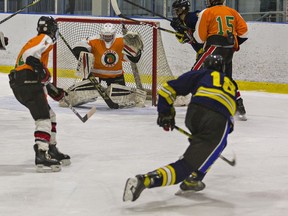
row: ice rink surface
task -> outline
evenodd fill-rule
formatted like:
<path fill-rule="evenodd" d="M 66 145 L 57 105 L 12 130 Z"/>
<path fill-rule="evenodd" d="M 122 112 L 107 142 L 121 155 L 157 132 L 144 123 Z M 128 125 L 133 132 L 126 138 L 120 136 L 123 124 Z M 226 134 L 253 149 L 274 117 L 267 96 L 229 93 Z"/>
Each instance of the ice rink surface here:
<path fill-rule="evenodd" d="M 174 196 L 178 189 L 178 185 L 162 188 L 144 190 L 138 201 L 126 203 L 122 202 L 123 189 L 127 178 L 139 174 L 148 172 L 177 160 L 185 150 L 188 145 L 187 137 L 177 131 L 165 132 L 156 125 L 157 109 L 149 104 L 144 108 L 134 108 L 118 110 L 110 110 L 101 99 L 77 109 L 82 115 L 93 105 L 97 105 L 97 112 L 84 124 L 67 108 L 60 108 L 56 102 L 51 101 L 51 106 L 57 115 L 58 123 L 58 146 L 61 151 L 70 155 L 73 163 L 68 167 L 63 167 L 60 173 L 35 173 L 33 143 L 34 123 L 27 109 L 16 101 L 8 84 L 7 74 L 0 73 L 0 129 L 1 133 L 0 146 L 1 150 L 0 163 L 0 216 L 7 216 L 126 216 L 228 216 L 288 216 L 288 95 L 271 94 L 260 92 L 242 92 L 243 97 L 247 112 L 248 122 L 235 121 L 235 129 L 228 139 L 229 145 L 222 154 L 228 158 L 232 158 L 234 152 L 237 157 L 237 165 L 233 168 L 219 158 L 214 165 L 204 180 L 206 187 L 204 191 L 183 196 Z M 176 124 L 184 129 L 185 107 L 177 107 Z"/>

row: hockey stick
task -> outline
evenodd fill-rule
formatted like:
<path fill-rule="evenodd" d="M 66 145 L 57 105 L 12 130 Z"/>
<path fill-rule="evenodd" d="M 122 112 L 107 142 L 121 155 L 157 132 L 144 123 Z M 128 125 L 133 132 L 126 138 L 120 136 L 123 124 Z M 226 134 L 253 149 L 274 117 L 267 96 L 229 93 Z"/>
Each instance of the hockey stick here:
<path fill-rule="evenodd" d="M 98 81 L 93 75 L 91 72 L 88 76 L 88 78 L 92 83 L 97 91 L 98 91 L 100 95 L 106 103 L 108 106 L 108 107 L 112 109 L 124 108 L 126 107 L 119 106 L 119 104 L 113 102 L 112 100 L 106 92 Z M 62 34 L 59 31 L 59 35 L 60 37 L 68 48 L 72 53 L 75 58 L 77 59 L 77 57 L 73 51 L 73 50 Z"/>
<path fill-rule="evenodd" d="M 27 8 L 28 8 L 36 4 L 42 0 L 34 0 L 33 2 L 25 6 L 9 16 L 4 19 L 0 21 L 0 25 L 1 24 L 13 17 Z"/>
<path fill-rule="evenodd" d="M 137 88 L 143 90 L 144 90 L 141 80 L 138 68 L 137 69 L 137 65 L 136 63 L 130 62 L 131 67 L 134 78 L 136 85 Z M 123 35 L 127 34 L 128 30 L 125 25 L 126 24 L 122 23 L 122 29 Z"/>
<path fill-rule="evenodd" d="M 170 22 L 172 22 L 172 20 L 166 17 L 161 14 L 157 13 L 146 8 L 141 6 L 142 5 L 139 5 L 133 2 L 128 0 L 123 0 L 126 2 L 134 6 L 144 10 L 145 11 L 149 12 L 150 13 L 155 16 L 157 16 Z M 188 27 L 183 25 L 181 25 L 182 28 L 186 30 L 188 29 Z"/>
<path fill-rule="evenodd" d="M 132 21 L 137 23 L 141 25 L 145 25 L 150 27 L 155 28 L 155 29 L 164 31 L 168 33 L 175 34 L 175 35 L 183 37 L 184 35 L 180 33 L 163 28 L 156 26 L 153 25 L 149 23 L 140 21 L 138 20 L 136 20 L 132 18 L 130 18 L 122 14 L 118 6 L 117 1 L 118 0 L 111 0 L 111 4 L 114 11 L 116 15 L 124 19 Z"/>
<path fill-rule="evenodd" d="M 236 159 L 235 154 L 232 160 L 230 160 L 225 157 L 221 155 L 219 157 L 224 161 L 230 165 L 231 166 L 235 166 L 236 164 Z M 179 128 L 179 127 L 175 125 L 174 128 L 181 133 L 189 137 L 190 138 L 192 138 L 192 135 L 186 131 L 181 128 Z"/>
<path fill-rule="evenodd" d="M 155 15 L 170 22 L 173 21 L 168 18 L 162 15 L 148 9 L 131 1 L 127 0 L 123 0 L 126 2 L 130 4 L 146 11 L 152 14 L 153 15 Z"/>
<path fill-rule="evenodd" d="M 64 96 L 64 101 L 73 112 L 84 124 L 96 111 L 96 107 L 94 106 L 82 117 L 79 113 L 65 98 Z"/>
<path fill-rule="evenodd" d="M 82 117 L 72 105 L 66 100 L 65 96 L 64 95 L 63 100 L 73 112 L 84 124 L 96 111 L 96 107 L 95 106 L 90 109 L 85 115 L 85 116 Z M 51 88 L 54 92 L 58 94 L 59 90 L 58 92 L 58 89 L 51 83 L 46 84 L 50 86 L 48 87 Z"/>

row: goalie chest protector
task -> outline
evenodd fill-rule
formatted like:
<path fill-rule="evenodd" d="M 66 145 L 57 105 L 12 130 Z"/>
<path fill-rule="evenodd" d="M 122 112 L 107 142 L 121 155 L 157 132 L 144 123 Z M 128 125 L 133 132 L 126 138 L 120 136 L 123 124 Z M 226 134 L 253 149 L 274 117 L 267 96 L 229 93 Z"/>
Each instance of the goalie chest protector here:
<path fill-rule="evenodd" d="M 117 77 L 122 74 L 123 74 L 122 65 L 122 61 L 124 61 L 124 56 L 122 52 L 122 51 L 124 47 L 123 37 L 116 37 L 111 47 L 107 48 L 105 42 L 102 40 L 97 38 L 89 41 L 89 45 L 90 45 L 92 49 L 91 51 L 93 54 L 95 58 L 94 67 L 93 71 L 96 75 L 97 76 L 101 78 L 113 78 Z"/>

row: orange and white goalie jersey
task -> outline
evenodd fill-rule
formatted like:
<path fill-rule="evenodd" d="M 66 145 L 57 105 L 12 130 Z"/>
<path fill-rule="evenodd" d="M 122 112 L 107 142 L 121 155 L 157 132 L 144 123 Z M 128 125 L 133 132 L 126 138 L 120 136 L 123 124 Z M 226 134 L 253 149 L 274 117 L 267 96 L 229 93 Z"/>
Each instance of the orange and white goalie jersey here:
<path fill-rule="evenodd" d="M 198 43 L 202 43 L 206 42 L 208 37 L 212 35 L 218 35 L 227 36 L 228 31 L 234 34 L 235 40 L 234 48 L 237 50 L 239 45 L 238 46 L 237 36 L 241 38 L 247 38 L 248 33 L 248 29 L 247 25 L 245 21 L 239 13 L 235 10 L 231 8 L 224 5 L 212 6 L 214 7 L 207 8 L 199 13 L 198 19 L 193 36 Z"/>
<path fill-rule="evenodd" d="M 87 38 L 87 40 L 76 44 L 84 47 L 88 49 L 89 52 L 93 54 L 95 59 L 94 63 L 94 67 L 92 71 L 95 76 L 102 78 L 114 78 L 119 76 L 123 74 L 122 65 L 122 61 L 125 61 L 125 57 L 122 52 L 124 47 L 124 43 L 122 35 L 116 35 L 115 39 L 110 43 L 103 41 L 99 36 Z"/>

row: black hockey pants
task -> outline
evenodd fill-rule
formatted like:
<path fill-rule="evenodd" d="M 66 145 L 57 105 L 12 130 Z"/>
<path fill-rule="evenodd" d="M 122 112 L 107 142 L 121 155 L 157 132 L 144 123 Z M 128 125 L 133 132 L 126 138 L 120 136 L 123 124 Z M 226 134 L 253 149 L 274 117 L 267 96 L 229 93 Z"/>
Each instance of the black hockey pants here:
<path fill-rule="evenodd" d="M 227 137 L 229 133 L 229 123 L 226 117 L 219 113 L 203 106 L 193 103 L 189 104 L 185 120 L 186 127 L 189 129 L 192 134 L 192 138 L 190 140 L 189 138 L 190 144 L 185 153 L 184 154 L 184 160 L 190 165 L 193 170 L 198 170 L 202 173 L 206 173 L 208 168 L 212 165 L 219 156 L 226 146 L 227 142 Z"/>

